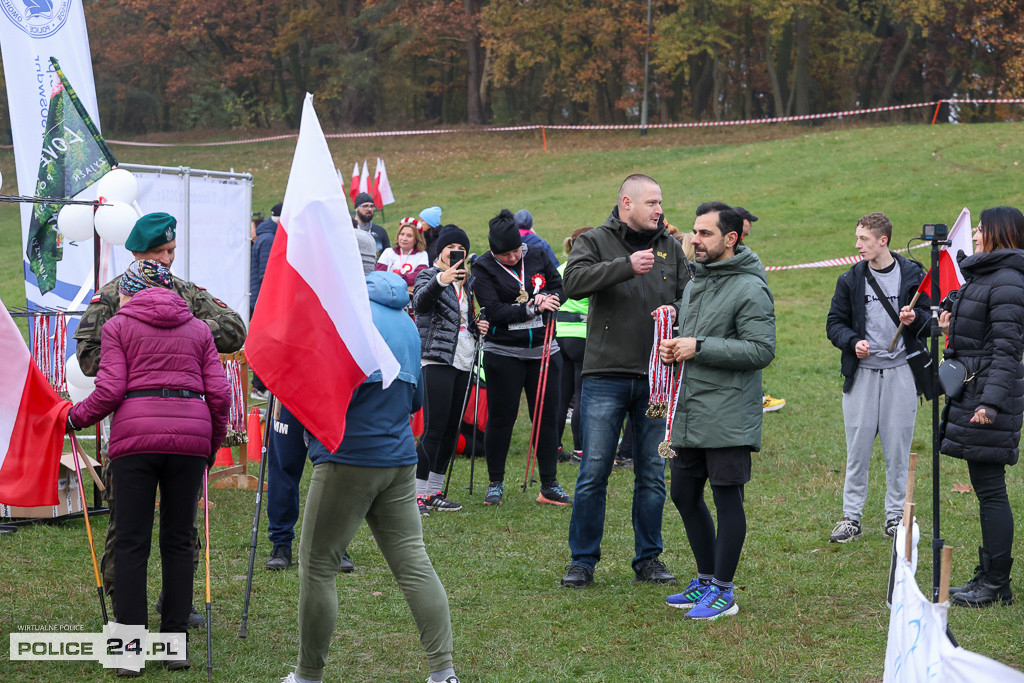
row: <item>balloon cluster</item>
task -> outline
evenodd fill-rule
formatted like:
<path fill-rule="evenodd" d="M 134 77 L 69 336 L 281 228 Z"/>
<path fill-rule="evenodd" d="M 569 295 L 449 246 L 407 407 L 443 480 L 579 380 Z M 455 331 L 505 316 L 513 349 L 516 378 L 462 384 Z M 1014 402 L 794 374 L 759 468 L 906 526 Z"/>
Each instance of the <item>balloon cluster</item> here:
<path fill-rule="evenodd" d="M 108 243 L 122 245 L 126 242 L 140 214 L 134 205 L 138 190 L 137 180 L 129 171 L 121 169 L 113 169 L 98 180 L 96 184 L 96 193 L 101 204 L 98 208 L 87 204 L 69 204 L 62 207 L 57 216 L 58 228 L 66 240 L 75 242 L 89 240 L 93 235 L 93 228 Z"/>
<path fill-rule="evenodd" d="M 71 399 L 75 404 L 83 400 L 95 390 L 95 378 L 86 376 L 81 369 L 76 355 L 72 354 L 66 361 L 66 377 L 68 392 Z"/>

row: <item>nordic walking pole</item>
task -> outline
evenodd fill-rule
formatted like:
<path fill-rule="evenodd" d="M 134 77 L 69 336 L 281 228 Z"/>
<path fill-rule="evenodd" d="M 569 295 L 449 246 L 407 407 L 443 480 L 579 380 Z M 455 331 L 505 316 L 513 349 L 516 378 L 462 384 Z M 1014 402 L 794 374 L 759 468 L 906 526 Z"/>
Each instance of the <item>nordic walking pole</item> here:
<path fill-rule="evenodd" d="M 455 458 L 452 452 L 447 470 L 442 493 L 443 497 L 447 498 L 449 486 L 453 471 Z M 469 396 L 472 386 L 472 373 L 467 383 L 466 391 L 465 391 L 461 409 L 459 413 L 459 423 L 460 425 L 468 403 Z M 471 374 L 476 368 L 477 359 L 475 358 L 470 370 Z M 439 450 L 441 445 L 439 444 Z"/>
<path fill-rule="evenodd" d="M 108 618 L 103 591 L 102 582 L 97 561 L 87 503 L 85 497 L 81 473 L 79 445 L 75 434 L 69 430 L 69 437 L 71 442 L 79 491 L 91 554 L 102 617 L 105 626 L 108 622 Z"/>
<path fill-rule="evenodd" d="M 209 467 L 204 471 L 203 480 L 204 512 L 205 542 L 205 583 L 206 605 L 206 629 L 207 651 L 207 665 L 208 681 L 212 679 L 213 662 L 212 651 L 211 586 L 210 563 L 210 509 L 208 477 Z"/>
<path fill-rule="evenodd" d="M 538 380 L 538 387 L 536 395 L 532 429 L 522 490 L 525 491 L 532 477 L 534 463 L 537 456 L 537 451 L 541 428 L 543 404 L 546 391 L 546 380 L 554 329 L 554 316 L 550 316 L 546 324 Z"/>
<path fill-rule="evenodd" d="M 900 322 L 894 337 L 889 346 L 889 352 L 892 353 L 905 326 L 902 322 Z M 909 308 L 913 308 L 921 296 L 921 292 L 917 291 L 909 304 Z"/>
<path fill-rule="evenodd" d="M 547 335 L 547 345 L 545 350 L 542 354 L 542 375 L 540 379 L 541 389 L 538 405 L 539 411 L 543 416 L 542 409 L 546 399 L 546 390 L 550 365 L 551 347 L 554 342 L 556 324 L 555 319 L 555 314 L 551 312 L 547 324 L 549 327 L 549 332 Z M 530 478 L 532 483 L 533 477 L 533 470 L 538 458 L 538 450 L 539 443 L 534 446 L 534 459 L 530 469 Z M 538 425 L 537 441 L 539 442 L 540 433 L 540 421 Z"/>
<path fill-rule="evenodd" d="M 472 496 L 474 483 L 474 472 L 478 427 L 480 396 L 480 365 L 482 361 L 478 359 L 475 377 L 475 391 L 473 427 L 471 446 L 471 461 L 470 480 L 468 488 L 468 494 Z M 481 353 L 482 339 L 479 339 L 475 350 L 476 358 L 481 360 Z"/>
<path fill-rule="evenodd" d="M 247 625 L 257 541 L 264 479 L 266 475 L 267 461 L 271 454 L 270 443 L 270 425 L 277 402 L 276 397 L 270 394 L 267 406 L 266 418 L 264 429 L 263 444 L 258 482 L 256 493 L 255 506 L 251 536 L 246 585 L 244 599 L 242 620 L 239 637 L 247 638 Z"/>

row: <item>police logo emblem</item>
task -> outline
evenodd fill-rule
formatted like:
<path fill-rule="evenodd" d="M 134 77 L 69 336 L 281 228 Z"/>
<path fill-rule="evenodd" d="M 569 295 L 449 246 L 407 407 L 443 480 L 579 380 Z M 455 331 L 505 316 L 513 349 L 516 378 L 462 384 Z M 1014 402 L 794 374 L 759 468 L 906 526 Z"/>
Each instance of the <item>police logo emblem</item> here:
<path fill-rule="evenodd" d="M 39 39 L 50 37 L 59 31 L 67 20 L 73 0 L 54 0 L 50 2 L 41 2 L 30 0 L 3 0 L 0 5 L 5 16 L 17 27 L 31 37 Z"/>

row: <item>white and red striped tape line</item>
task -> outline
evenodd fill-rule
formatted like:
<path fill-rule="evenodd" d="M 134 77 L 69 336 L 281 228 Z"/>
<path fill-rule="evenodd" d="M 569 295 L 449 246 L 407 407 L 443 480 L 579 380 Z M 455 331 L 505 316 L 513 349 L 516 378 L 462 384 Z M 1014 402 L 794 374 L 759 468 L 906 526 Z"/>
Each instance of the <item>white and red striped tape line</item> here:
<path fill-rule="evenodd" d="M 860 255 L 854 256 L 846 256 L 806 263 L 780 266 L 765 266 L 765 272 L 774 272 L 798 269 L 818 268 L 822 268 L 847 265 L 852 265 L 862 260 Z M 926 243 L 922 243 L 909 248 L 916 249 L 931 246 Z M 893 250 L 898 253 L 905 253 L 910 250 L 904 248 Z"/>
<path fill-rule="evenodd" d="M 327 138 L 344 139 L 483 132 L 512 132 L 542 130 L 582 131 L 586 130 L 603 131 L 651 129 L 702 128 L 789 122 L 826 119 L 935 106 L 942 103 L 953 104 L 1024 104 L 1024 99 L 999 98 L 995 99 L 969 99 L 955 98 L 928 102 L 869 108 L 817 114 L 725 121 L 691 122 L 647 124 L 607 124 L 585 125 L 555 124 L 551 125 L 535 124 L 512 126 L 473 127 L 417 130 L 393 130 L 326 134 Z M 297 133 L 227 141 L 196 143 L 160 143 L 108 140 L 108 144 L 142 147 L 211 147 L 277 141 L 297 138 Z"/>

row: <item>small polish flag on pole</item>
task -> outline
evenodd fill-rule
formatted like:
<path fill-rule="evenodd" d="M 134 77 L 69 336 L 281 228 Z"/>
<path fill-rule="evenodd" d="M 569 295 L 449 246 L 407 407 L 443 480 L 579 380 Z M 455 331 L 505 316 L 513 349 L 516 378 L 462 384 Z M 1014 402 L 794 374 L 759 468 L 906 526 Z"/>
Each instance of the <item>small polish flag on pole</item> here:
<path fill-rule="evenodd" d="M 363 192 L 369 193 L 369 180 L 367 162 L 364 160 L 360 177 L 359 182 L 358 192 L 362 193 Z"/>
<path fill-rule="evenodd" d="M 377 158 L 377 163 L 375 175 L 376 191 L 375 199 L 379 196 L 381 202 L 378 206 L 382 207 L 395 202 L 395 198 L 392 192 L 387 173 L 385 163 L 382 158 Z"/>

